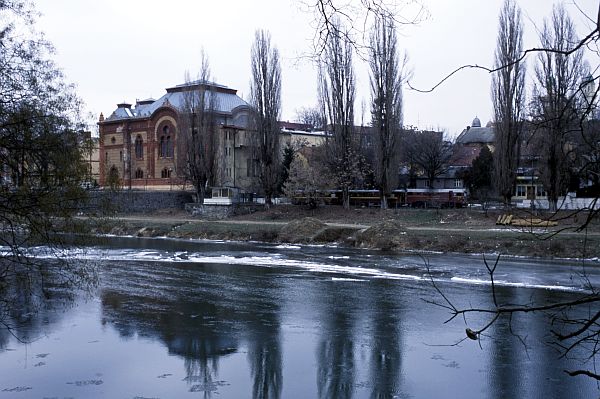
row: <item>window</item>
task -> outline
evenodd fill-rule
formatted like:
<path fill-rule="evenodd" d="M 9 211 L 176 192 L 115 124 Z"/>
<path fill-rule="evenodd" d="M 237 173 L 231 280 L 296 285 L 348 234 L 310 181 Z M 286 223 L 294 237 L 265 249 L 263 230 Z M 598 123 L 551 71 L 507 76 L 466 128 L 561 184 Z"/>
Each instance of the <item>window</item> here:
<path fill-rule="evenodd" d="M 161 136 L 160 138 L 159 151 L 159 156 L 160 158 L 164 158 L 166 153 L 166 149 L 165 144 L 166 146 L 165 140 L 165 136 Z"/>
<path fill-rule="evenodd" d="M 116 138 L 113 136 L 111 139 L 111 144 L 113 144 L 113 146 L 116 142 Z"/>
<path fill-rule="evenodd" d="M 455 188 L 461 188 L 462 186 L 462 180 L 460 179 L 455 179 Z"/>
<path fill-rule="evenodd" d="M 161 178 L 170 178 L 171 176 L 171 169 L 164 168 L 161 172 Z"/>
<path fill-rule="evenodd" d="M 519 197 L 525 197 L 526 195 L 526 187 L 523 185 L 517 185 L 516 192 L 516 196 Z"/>
<path fill-rule="evenodd" d="M 172 158 L 173 156 L 173 144 L 171 138 L 171 136 L 167 136 L 166 139 L 166 157 Z"/>
<path fill-rule="evenodd" d="M 168 126 L 164 126 L 162 130 L 162 134 L 160 138 L 159 153 L 159 157 L 162 158 L 173 157 L 173 148 L 170 134 L 170 130 Z"/>
<path fill-rule="evenodd" d="M 142 170 L 138 168 L 135 173 L 135 178 L 138 179 L 142 179 L 144 174 Z"/>
<path fill-rule="evenodd" d="M 123 153 L 124 152 L 120 151 L 120 161 L 123 161 Z"/>
<path fill-rule="evenodd" d="M 141 136 L 142 135 L 138 135 L 135 140 L 135 154 L 137 159 L 143 159 L 143 140 Z"/>
<path fill-rule="evenodd" d="M 249 158 L 248 160 L 247 158 L 247 177 L 256 177 L 258 174 L 258 160 Z"/>
<path fill-rule="evenodd" d="M 547 194 L 543 186 L 539 185 L 537 186 L 536 187 L 536 196 L 541 197 L 545 197 Z"/>
<path fill-rule="evenodd" d="M 425 188 L 430 188 L 430 182 L 429 180 L 425 180 Z"/>

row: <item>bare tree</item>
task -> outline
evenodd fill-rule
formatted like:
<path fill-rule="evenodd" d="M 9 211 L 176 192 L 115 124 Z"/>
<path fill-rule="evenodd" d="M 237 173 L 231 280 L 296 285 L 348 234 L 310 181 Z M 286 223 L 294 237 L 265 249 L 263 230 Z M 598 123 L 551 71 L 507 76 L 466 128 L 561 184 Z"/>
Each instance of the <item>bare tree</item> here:
<path fill-rule="evenodd" d="M 375 183 L 380 193 L 380 204 L 383 209 L 387 208 L 387 194 L 394 189 L 397 182 L 399 158 L 398 147 L 402 130 L 403 108 L 402 83 L 402 71 L 398 61 L 396 29 L 393 20 L 389 17 L 384 17 L 376 20 L 371 32 L 369 56 L 371 95 L 371 109 L 374 140 L 374 167 Z"/>
<path fill-rule="evenodd" d="M 399 25 L 414 25 L 428 18 L 429 13 L 421 1 L 409 0 L 396 1 L 392 2 L 385 0 L 300 0 L 301 4 L 314 15 L 314 22 L 313 53 L 319 56 L 324 53 L 332 36 L 339 36 L 352 47 L 361 56 L 366 57 L 370 47 L 367 27 L 374 25 L 375 20 L 388 19 Z M 345 29 L 339 29 L 343 25 Z"/>
<path fill-rule="evenodd" d="M 487 269 L 491 285 L 490 295 L 491 305 L 478 307 L 462 307 L 456 304 L 442 291 L 431 276 L 431 283 L 441 296 L 441 301 L 426 301 L 446 309 L 451 313 L 447 323 L 457 318 L 463 319 L 468 326 L 465 331 L 466 337 L 458 342 L 468 339 L 479 341 L 487 330 L 503 318 L 508 320 L 511 332 L 524 342 L 520 334 L 527 334 L 513 329 L 512 324 L 513 316 L 520 314 L 545 313 L 550 318 L 551 330 L 551 339 L 548 343 L 557 349 L 561 357 L 572 358 L 579 358 L 582 363 L 582 369 L 564 371 L 571 376 L 584 375 L 600 381 L 600 374 L 597 370 L 595 356 L 599 353 L 600 343 L 600 310 L 598 306 L 600 302 L 600 294 L 586 277 L 585 268 L 581 276 L 585 291 L 572 300 L 556 300 L 541 304 L 532 302 L 520 304 L 502 303 L 497 292 L 495 275 L 500 259 L 499 254 L 492 266 L 484 256 L 483 260 Z M 475 327 L 470 322 L 469 315 L 480 315 L 488 318 Z M 592 370 L 584 369 L 586 363 L 590 363 Z M 577 354 L 577 350 L 583 350 L 583 354 Z"/>
<path fill-rule="evenodd" d="M 359 153 L 355 147 L 354 122 L 355 78 L 352 60 L 352 47 L 343 35 L 330 35 L 328 42 L 319 66 L 319 99 L 321 106 L 325 111 L 330 125 L 330 130 L 325 142 L 328 163 L 336 184 L 342 191 L 342 202 L 345 209 L 349 209 L 350 204 L 349 197 L 349 191 L 355 179 L 360 173 Z M 336 23 L 336 30 L 342 32 L 342 28 Z"/>
<path fill-rule="evenodd" d="M 296 120 L 297 122 L 309 125 L 314 129 L 324 129 L 326 124 L 326 118 L 322 110 L 318 107 L 303 107 L 296 110 Z"/>
<path fill-rule="evenodd" d="M 443 139 L 443 132 L 427 131 L 406 131 L 403 143 L 403 149 L 404 157 L 407 162 L 418 166 L 423 172 L 427 178 L 429 183 L 429 187 L 433 187 L 435 178 L 446 172 L 448 167 L 447 163 L 451 155 L 451 144 Z"/>
<path fill-rule="evenodd" d="M 211 87 L 209 61 L 202 50 L 200 69 L 196 80 L 192 81 L 186 72 L 186 89 L 183 94 L 183 104 L 179 119 L 179 123 L 182 134 L 182 144 L 179 149 L 180 153 L 179 157 L 186 179 L 190 181 L 195 189 L 198 203 L 202 204 L 205 198 L 207 186 L 213 185 L 218 166 L 219 146 L 218 127 L 216 121 L 217 98 Z"/>
<path fill-rule="evenodd" d="M 56 234 L 57 226 L 76 226 L 73 216 L 84 208 L 86 194 L 80 185 L 86 178 L 87 167 L 84 157 L 85 136 L 81 133 L 85 127 L 81 115 L 82 103 L 51 58 L 53 49 L 34 28 L 35 13 L 27 1 L 15 0 L 0 1 L 0 227 L 0 244 L 4 249 L 0 259 L 0 326 L 12 330 L 10 315 L 24 298 L 51 296 L 56 292 L 53 288 L 59 286 L 70 288 L 92 288 L 98 280 L 94 266 L 79 259 L 72 261 L 60 256 L 60 250 L 65 244 L 65 236 Z M 31 245 L 45 245 L 49 252 L 57 255 L 55 261 L 41 260 L 32 253 Z"/>
<path fill-rule="evenodd" d="M 260 167 L 259 174 L 259 179 L 265 198 L 265 204 L 269 207 L 272 203 L 272 197 L 277 192 L 280 164 L 280 148 L 279 137 L 280 131 L 278 120 L 281 110 L 281 70 L 278 49 L 271 45 L 271 37 L 269 33 L 263 30 L 258 30 L 255 35 L 255 39 L 251 53 L 251 67 L 252 71 L 251 92 L 251 103 L 254 109 L 254 124 L 256 129 L 257 141 L 254 147 Z"/>
<path fill-rule="evenodd" d="M 523 26 L 520 8 L 516 5 L 514 0 L 505 0 L 499 19 L 499 26 L 494 67 L 507 66 L 498 70 L 492 75 L 492 98 L 494 110 L 495 126 L 495 141 L 494 164 L 495 182 L 498 192 L 502 197 L 505 204 L 510 206 L 516 180 L 516 175 L 520 154 L 521 134 L 525 95 L 525 63 L 519 60 L 522 50 L 522 42 Z"/>
<path fill-rule="evenodd" d="M 551 211 L 556 211 L 558 198 L 564 191 L 568 183 L 568 159 L 567 155 L 569 135 L 576 130 L 580 116 L 576 104 L 577 98 L 576 94 L 583 77 L 583 53 L 578 51 L 568 56 L 562 53 L 570 49 L 578 41 L 573 23 L 563 6 L 559 4 L 554 7 L 550 22 L 545 21 L 540 37 L 543 47 L 557 50 L 557 52 L 543 52 L 538 54 L 538 62 L 535 68 L 535 74 L 536 82 L 532 104 L 532 120 L 534 127 L 534 139 L 539 149 L 543 165 L 540 169 L 542 179 L 547 193 Z"/>
<path fill-rule="evenodd" d="M 325 190 L 329 188 L 329 182 L 326 164 L 323 162 L 321 154 L 322 148 L 315 148 L 312 152 L 312 156 L 308 158 L 302 155 L 296 155 L 291 163 L 289 170 L 289 176 L 284 186 L 284 191 L 286 196 L 291 199 L 307 205 L 312 209 L 316 208 Z"/>

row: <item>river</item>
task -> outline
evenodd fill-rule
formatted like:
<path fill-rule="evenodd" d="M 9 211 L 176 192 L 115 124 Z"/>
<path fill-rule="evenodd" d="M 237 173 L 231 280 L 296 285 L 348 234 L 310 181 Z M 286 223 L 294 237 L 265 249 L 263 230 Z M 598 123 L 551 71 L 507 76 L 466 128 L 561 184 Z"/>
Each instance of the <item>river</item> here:
<path fill-rule="evenodd" d="M 95 262 L 100 270 L 100 284 L 96 293 L 77 296 L 73 303 L 50 300 L 33 311 L 24 305 L 15 332 L 25 343 L 0 329 L 0 398 L 292 398 L 599 398 L 599 387 L 588 377 L 569 377 L 563 370 L 583 367 L 579 360 L 563 359 L 549 344 L 548 315 L 531 314 L 498 321 L 479 342 L 469 340 L 452 345 L 465 337 L 465 327 L 479 328 L 489 319 L 478 315 L 444 324 L 450 313 L 428 301 L 444 302 L 430 280 L 425 263 L 440 290 L 458 306 L 491 306 L 490 287 L 482 257 L 433 254 L 427 256 L 386 254 L 382 252 L 331 247 L 129 238 L 111 238 L 97 246 L 68 250 L 62 255 L 84 262 Z M 544 261 L 517 258 L 501 259 L 496 276 L 500 303 L 528 303 L 572 299 L 584 292 L 583 270 L 591 283 L 600 288 L 600 264 L 596 261 Z"/>

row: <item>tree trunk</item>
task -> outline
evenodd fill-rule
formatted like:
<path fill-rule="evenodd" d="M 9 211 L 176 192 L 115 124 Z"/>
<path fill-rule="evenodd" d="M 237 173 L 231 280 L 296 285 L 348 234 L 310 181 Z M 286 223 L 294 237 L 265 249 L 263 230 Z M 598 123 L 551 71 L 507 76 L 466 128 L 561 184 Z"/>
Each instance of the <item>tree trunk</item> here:
<path fill-rule="evenodd" d="M 388 207 L 387 197 L 386 196 L 383 189 L 380 189 L 380 208 L 383 209 L 387 209 Z"/>
<path fill-rule="evenodd" d="M 197 203 L 199 204 L 203 204 L 204 202 L 205 197 L 206 193 L 205 185 L 203 184 L 198 184 L 197 191 Z"/>
<path fill-rule="evenodd" d="M 350 208 L 350 204 L 349 189 L 346 187 L 342 189 L 342 204 L 344 209 L 349 210 Z"/>

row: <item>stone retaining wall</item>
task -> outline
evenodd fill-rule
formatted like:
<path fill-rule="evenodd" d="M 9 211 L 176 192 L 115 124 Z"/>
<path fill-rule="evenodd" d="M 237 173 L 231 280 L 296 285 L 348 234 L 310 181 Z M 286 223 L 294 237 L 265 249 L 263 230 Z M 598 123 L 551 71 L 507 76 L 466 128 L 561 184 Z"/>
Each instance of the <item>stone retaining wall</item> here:
<path fill-rule="evenodd" d="M 192 202 L 192 193 L 184 191 L 149 191 L 127 190 L 118 191 L 102 190 L 90 192 L 90 200 L 89 211 L 99 213 L 147 213 L 156 211 L 162 209 L 179 209 L 183 210 L 186 203 Z"/>

